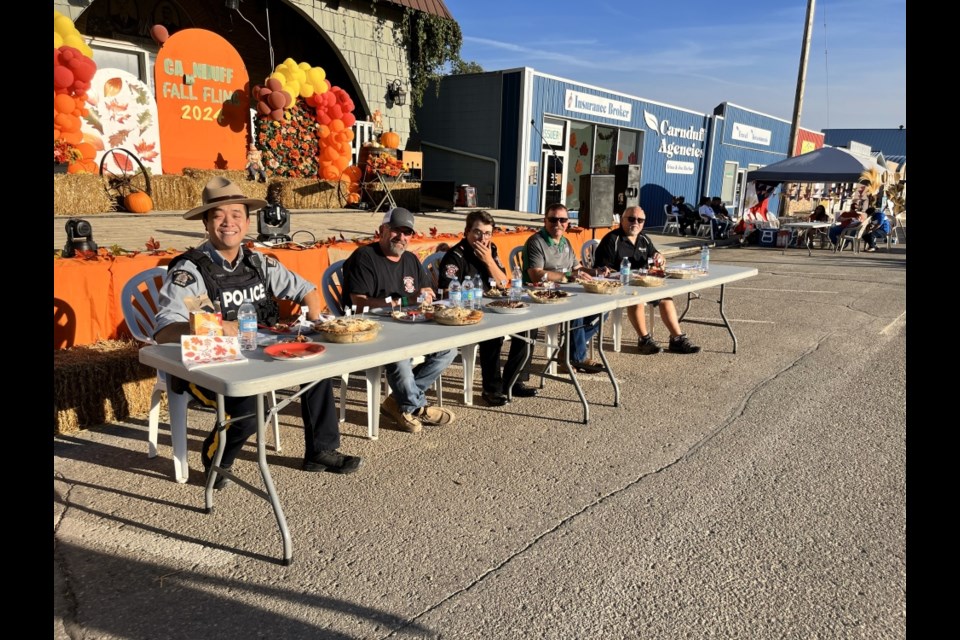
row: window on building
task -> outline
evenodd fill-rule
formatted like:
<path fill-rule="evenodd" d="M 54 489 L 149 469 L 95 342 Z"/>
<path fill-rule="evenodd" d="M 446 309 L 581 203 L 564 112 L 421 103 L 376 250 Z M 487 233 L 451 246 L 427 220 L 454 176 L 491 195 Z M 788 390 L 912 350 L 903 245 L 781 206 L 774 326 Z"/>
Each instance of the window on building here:
<path fill-rule="evenodd" d="M 94 38 L 89 44 L 93 52 L 93 59 L 99 69 L 118 69 L 128 72 L 146 84 L 155 96 L 154 78 L 152 71 L 153 54 L 146 50 L 126 42 Z"/>
<path fill-rule="evenodd" d="M 739 164 L 736 162 L 726 161 L 724 165 L 721 193 L 721 198 L 723 203 L 728 206 L 733 205 L 736 199 L 737 175 Z"/>
<path fill-rule="evenodd" d="M 580 207 L 579 190 L 580 176 L 591 173 L 593 146 L 593 125 L 586 123 L 571 121 L 569 125 L 566 170 L 566 188 L 564 202 L 568 209 L 578 211 Z"/>
<path fill-rule="evenodd" d="M 593 173 L 598 174 L 610 174 L 614 173 L 614 168 L 617 163 L 616 159 L 617 139 L 617 129 L 603 126 L 596 126 L 596 137 L 595 150 L 593 162 Z"/>
<path fill-rule="evenodd" d="M 639 144 L 640 136 L 639 132 L 626 130 L 620 130 L 619 133 L 617 157 L 616 164 L 639 164 L 640 153 L 639 150 Z"/>

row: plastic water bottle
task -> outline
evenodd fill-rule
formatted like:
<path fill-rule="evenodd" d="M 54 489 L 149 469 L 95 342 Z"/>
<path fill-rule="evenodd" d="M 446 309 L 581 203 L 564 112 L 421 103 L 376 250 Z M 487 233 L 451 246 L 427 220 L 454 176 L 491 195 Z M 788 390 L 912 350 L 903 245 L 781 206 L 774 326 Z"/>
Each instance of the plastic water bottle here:
<path fill-rule="evenodd" d="M 242 351 L 251 351 L 257 349 L 257 314 L 255 306 L 249 301 L 245 301 L 238 310 L 239 335 L 240 347 Z"/>
<path fill-rule="evenodd" d="M 451 280 L 448 286 L 448 293 L 450 302 L 453 307 L 461 307 L 462 305 L 461 286 L 459 280 L 455 277 L 451 279 Z"/>
<path fill-rule="evenodd" d="M 707 273 L 709 269 L 710 252 L 708 246 L 704 245 L 701 249 L 700 256 L 700 269 L 703 273 Z"/>
<path fill-rule="evenodd" d="M 508 295 L 511 301 L 518 301 L 522 295 L 522 279 L 518 271 L 513 274 Z"/>
<path fill-rule="evenodd" d="M 620 281 L 623 286 L 627 286 L 630 282 L 631 268 L 630 258 L 626 257 L 625 256 L 621 262 L 620 269 Z"/>
<path fill-rule="evenodd" d="M 463 307 L 467 309 L 473 309 L 475 301 L 474 299 L 475 291 L 472 278 L 468 275 L 464 280 L 461 287 Z"/>

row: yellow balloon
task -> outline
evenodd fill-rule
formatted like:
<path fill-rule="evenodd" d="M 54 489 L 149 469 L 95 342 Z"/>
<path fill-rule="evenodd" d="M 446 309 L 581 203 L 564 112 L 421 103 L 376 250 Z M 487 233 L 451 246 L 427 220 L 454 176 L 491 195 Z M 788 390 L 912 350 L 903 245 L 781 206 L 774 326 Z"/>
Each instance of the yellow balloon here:
<path fill-rule="evenodd" d="M 59 33 L 55 32 L 54 35 L 54 49 L 58 49 L 59 47 L 63 46 L 63 38 Z"/>

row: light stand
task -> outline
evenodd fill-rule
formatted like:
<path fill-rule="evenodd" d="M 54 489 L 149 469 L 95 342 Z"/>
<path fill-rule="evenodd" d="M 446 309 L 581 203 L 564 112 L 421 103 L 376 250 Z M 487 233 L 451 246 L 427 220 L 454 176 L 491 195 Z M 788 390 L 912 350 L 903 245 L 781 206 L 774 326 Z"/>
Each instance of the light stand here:
<path fill-rule="evenodd" d="M 239 9 L 239 4 L 242 0 L 225 0 L 225 7 L 229 10 L 236 11 L 239 16 L 251 26 L 254 30 L 263 40 L 267 42 L 270 61 L 270 69 L 272 73 L 275 68 L 274 53 L 272 45 L 269 11 L 269 0 L 265 0 L 265 10 L 267 33 L 266 37 L 261 34 L 254 24 L 241 13 Z"/>
<path fill-rule="evenodd" d="M 89 222 L 78 218 L 70 218 L 65 225 L 67 236 L 67 241 L 61 255 L 65 258 L 73 257 L 78 252 L 91 251 L 96 252 L 98 248 L 93 239 L 92 231 L 92 227 Z"/>
<path fill-rule="evenodd" d="M 290 212 L 278 204 L 269 204 L 258 211 L 258 242 L 264 243 L 277 244 L 291 241 L 290 232 Z"/>

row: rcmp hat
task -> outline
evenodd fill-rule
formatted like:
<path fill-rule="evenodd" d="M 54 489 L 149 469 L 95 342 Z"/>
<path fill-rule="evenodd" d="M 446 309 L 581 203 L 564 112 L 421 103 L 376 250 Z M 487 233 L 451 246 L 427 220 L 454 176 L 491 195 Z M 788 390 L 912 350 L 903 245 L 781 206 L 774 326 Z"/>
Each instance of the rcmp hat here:
<path fill-rule="evenodd" d="M 265 200 L 257 198 L 247 197 L 236 183 L 226 178 L 218 176 L 210 179 L 205 186 L 202 193 L 203 205 L 187 211 L 182 217 L 187 220 L 199 219 L 207 211 L 225 204 L 244 204 L 248 206 L 248 212 L 260 209 L 268 204 Z"/>

